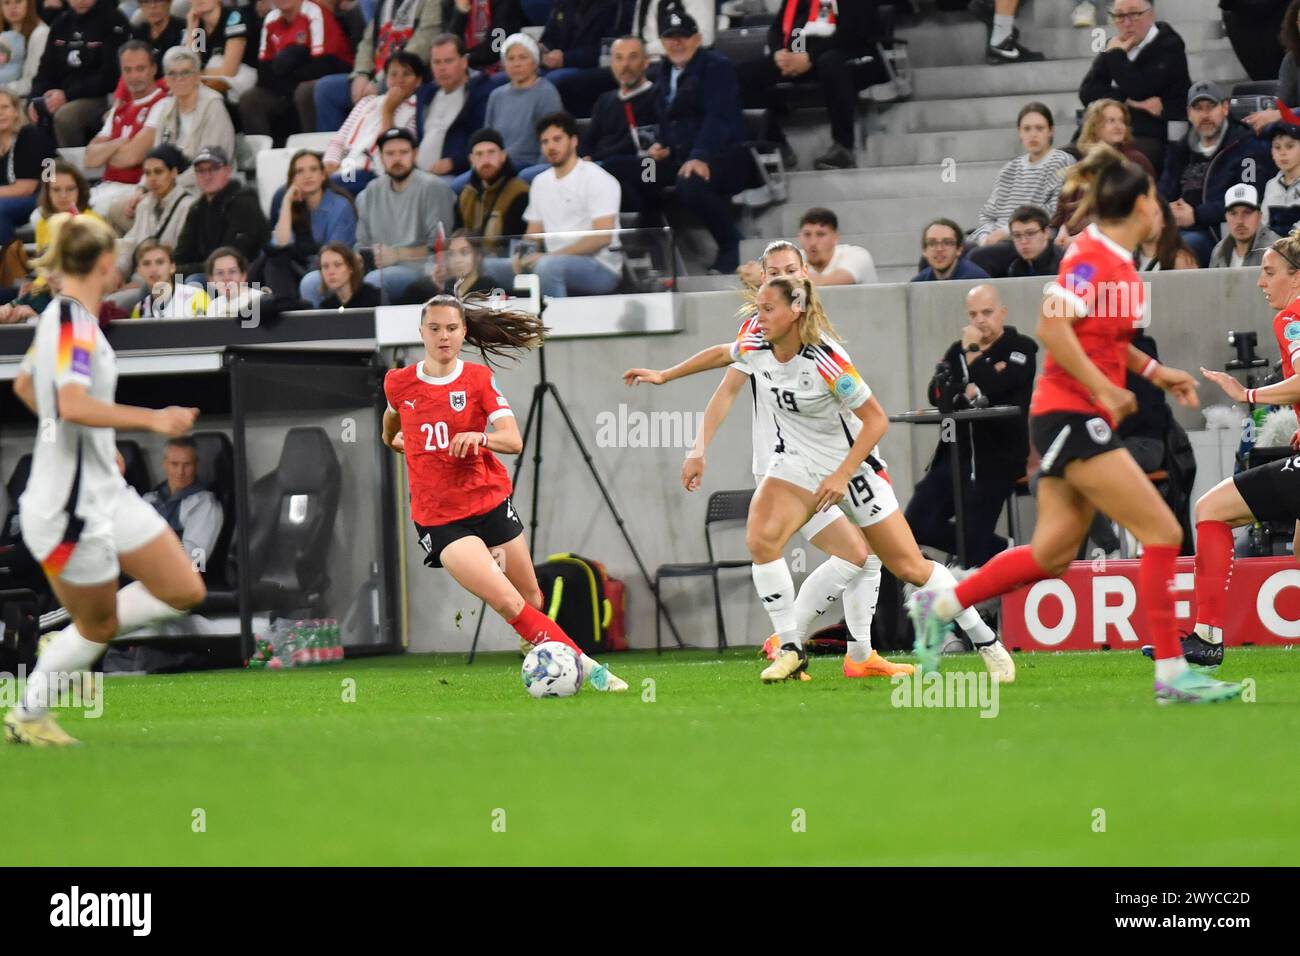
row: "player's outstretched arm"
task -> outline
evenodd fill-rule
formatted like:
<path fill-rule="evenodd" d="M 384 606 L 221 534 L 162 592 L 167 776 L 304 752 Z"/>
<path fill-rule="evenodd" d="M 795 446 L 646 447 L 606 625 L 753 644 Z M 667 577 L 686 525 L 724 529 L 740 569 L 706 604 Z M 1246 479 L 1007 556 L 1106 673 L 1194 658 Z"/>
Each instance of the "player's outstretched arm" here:
<path fill-rule="evenodd" d="M 59 387 L 57 396 L 59 415 L 65 420 L 88 427 L 111 428 L 119 430 L 150 431 L 170 437 L 177 437 L 191 430 L 199 409 L 171 406 L 161 409 L 152 409 L 101 401 L 89 395 L 85 386 L 79 383 L 68 383 Z"/>
<path fill-rule="evenodd" d="M 1173 395 L 1179 403 L 1187 407 L 1199 408 L 1199 398 L 1196 392 L 1198 384 L 1193 376 L 1186 371 L 1161 364 L 1158 360 L 1130 344 L 1127 355 L 1127 369 L 1144 377 L 1163 390 Z"/>
<path fill-rule="evenodd" d="M 644 383 L 659 385 L 684 377 L 713 369 L 726 367 L 734 361 L 731 351 L 731 343 L 707 348 L 681 363 L 666 370 L 654 370 L 642 368 L 629 369 L 622 375 L 626 385 L 632 386 Z"/>
<path fill-rule="evenodd" d="M 706 407 L 700 432 L 693 447 L 687 455 L 682 468 L 683 487 L 689 492 L 697 490 L 700 486 L 705 466 L 705 453 L 716 432 L 729 413 L 739 392 L 749 377 L 734 368 L 728 368 Z"/>
<path fill-rule="evenodd" d="M 1231 401 L 1264 405 L 1286 405 L 1300 402 L 1300 375 L 1294 375 L 1281 382 L 1255 389 L 1247 389 L 1233 376 L 1225 372 L 1211 370 L 1201 367 L 1200 371 L 1205 378 L 1219 386 Z"/>

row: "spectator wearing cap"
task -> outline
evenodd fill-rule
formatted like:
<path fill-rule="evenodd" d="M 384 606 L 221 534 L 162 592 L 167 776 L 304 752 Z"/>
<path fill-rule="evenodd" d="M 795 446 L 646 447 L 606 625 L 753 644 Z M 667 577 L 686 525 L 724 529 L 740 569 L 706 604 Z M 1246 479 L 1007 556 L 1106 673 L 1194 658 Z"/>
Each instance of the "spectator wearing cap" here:
<path fill-rule="evenodd" d="M 159 82 L 151 49 L 141 40 L 130 40 L 119 49 L 119 62 L 122 78 L 122 95 L 116 96 L 102 128 L 86 147 L 85 164 L 88 168 L 105 167 L 102 179 L 90 192 L 91 207 L 102 216 L 108 217 L 114 203 L 134 193 L 141 176 L 144 157 L 154 144 L 156 132 L 145 124 L 151 109 L 167 97 L 167 88 Z"/>
<path fill-rule="evenodd" d="M 578 117 L 590 116 L 596 98 L 613 87 L 610 71 L 599 64 L 604 39 L 618 35 L 619 23 L 624 7 L 623 0 L 555 0 L 540 39 L 541 61 L 546 77 L 559 91 L 565 110 Z"/>
<path fill-rule="evenodd" d="M 353 107 L 342 127 L 333 136 L 324 153 L 325 170 L 340 185 L 356 196 L 375 176 L 379 163 L 377 140 L 385 130 L 396 128 L 406 129 L 414 136 L 416 128 L 416 92 L 424 79 L 425 65 L 413 52 L 398 51 L 388 58 L 385 70 L 386 92 L 366 96 Z"/>
<path fill-rule="evenodd" d="M 821 207 L 814 207 L 805 211 L 800 220 L 799 243 L 806 257 L 808 276 L 814 284 L 820 286 L 874 283 L 878 281 L 873 259 L 869 251 L 862 247 L 841 243 L 839 239 L 838 218 L 832 210 Z"/>
<path fill-rule="evenodd" d="M 753 173 L 752 158 L 743 145 L 745 137 L 736 69 L 725 56 L 701 48 L 703 40 L 694 18 L 673 8 L 659 28 L 666 55 L 655 82 L 655 107 L 659 120 L 655 140 L 646 152 L 654 162 L 654 176 L 649 183 L 642 174 L 642 160 L 632 156 L 606 161 L 624 189 L 639 189 L 645 218 L 650 222 L 658 220 L 664 187 L 675 186 L 677 205 L 694 212 L 710 232 L 718 250 L 710 269 L 724 275 L 733 272 L 739 264 L 739 233 L 731 207 L 731 197 L 746 187 Z"/>
<path fill-rule="evenodd" d="M 409 285 L 423 274 L 422 265 L 441 237 L 451 232 L 454 225 L 454 200 L 451 190 L 437 177 L 415 167 L 417 144 L 414 135 L 406 129 L 392 128 L 381 134 L 378 143 L 384 173 L 370 182 L 358 198 L 357 244 L 373 259 L 375 268 L 365 275 L 365 282 L 383 290 L 387 301 L 398 301 Z M 318 270 L 306 275 L 300 286 L 300 295 L 315 307 L 322 299 L 320 274 Z"/>
<path fill-rule="evenodd" d="M 509 37 L 519 33 L 525 25 L 520 0 L 455 0 L 447 28 L 448 32 L 459 35 L 463 40 L 470 66 L 488 73 L 496 73 L 504 62 L 498 55 L 497 41 L 500 36 Z"/>
<path fill-rule="evenodd" d="M 1264 254 L 1280 237 L 1264 224 L 1259 203 L 1257 191 L 1253 185 L 1239 183 L 1229 188 L 1224 198 L 1227 233 L 1214 249 L 1209 260 L 1209 268 L 1257 267 L 1261 265 Z"/>
<path fill-rule="evenodd" d="M 642 157 L 655 140 L 658 118 L 654 84 L 647 76 L 648 60 L 644 44 L 637 36 L 627 35 L 617 39 L 612 46 L 610 72 L 618 87 L 599 96 L 592 111 L 591 121 L 580 144 L 580 153 L 585 158 L 602 164 L 614 156 Z M 623 208 L 627 211 L 639 211 L 639 190 L 623 190 Z"/>
<path fill-rule="evenodd" d="M 177 269 L 188 278 L 205 274 L 207 261 L 216 249 L 228 247 L 238 250 L 245 260 L 256 258 L 270 241 L 271 228 L 261 208 L 257 192 L 233 177 L 229 157 L 221 147 L 204 147 L 194 159 L 193 166 L 201 195 L 189 209 L 174 255 Z"/>
<path fill-rule="evenodd" d="M 931 221 L 923 230 L 922 241 L 922 252 L 926 265 L 910 282 L 920 282 L 991 278 L 985 270 L 967 260 L 963 254 L 963 231 L 957 223 L 949 219 L 942 218 Z"/>
<path fill-rule="evenodd" d="M 172 0 L 139 0 L 140 23 L 132 27 L 131 34 L 133 39 L 141 41 L 150 49 L 156 68 L 161 70 L 164 53 L 172 48 L 183 44 L 186 23 L 184 19 L 172 15 Z"/>
<path fill-rule="evenodd" d="M 825 4 L 806 0 L 783 0 L 768 30 L 764 54 L 739 65 L 741 84 L 746 108 L 768 108 L 765 138 L 781 145 L 785 164 L 792 169 L 799 163 L 780 125 L 791 109 L 787 94 L 775 88 L 779 85 L 813 80 L 819 85 L 831 126 L 832 146 L 813 162 L 817 170 L 855 167 L 855 121 L 859 89 L 887 79 L 882 65 L 874 61 L 860 66 L 853 62 L 873 53 L 879 31 L 874 3 Z"/>
<path fill-rule="evenodd" d="M 520 171 L 520 177 L 527 183 L 548 167 L 541 161 L 536 126 L 541 117 L 564 110 L 558 91 L 549 81 L 539 76 L 540 53 L 537 43 L 527 34 L 519 33 L 506 38 L 500 56 L 510 82 L 493 90 L 489 96 L 484 121 L 485 126 L 497 130 L 502 136 L 507 151 Z M 458 180 L 457 188 L 463 187 L 463 181 Z"/>
<path fill-rule="evenodd" d="M 1009 220 L 1010 238 L 1016 253 L 1003 275 L 993 277 L 1057 276 L 1065 249 L 1053 243 L 1049 217 L 1046 210 L 1032 205 L 1025 205 L 1014 211 Z"/>
<path fill-rule="evenodd" d="M 470 157 L 473 170 L 470 179 L 459 194 L 457 208 L 457 222 L 470 235 L 476 237 L 484 258 L 479 271 L 503 288 L 512 288 L 512 271 L 504 238 L 522 235 L 528 227 L 524 215 L 529 203 L 529 185 L 519 179 L 499 133 L 490 128 L 478 131 L 471 140 Z"/>
<path fill-rule="evenodd" d="M 229 157 L 235 155 L 235 132 L 224 96 L 201 82 L 199 57 L 194 51 L 181 47 L 173 47 L 164 54 L 164 72 L 172 94 L 152 109 L 146 121 L 146 126 L 155 131 L 157 143 L 175 145 L 187 159 L 193 159 L 206 147 L 215 147 Z M 187 188 L 198 188 L 192 168 L 182 176 L 181 185 Z"/>
<path fill-rule="evenodd" d="M 1118 100 L 1131 109 L 1134 144 L 1147 156 L 1155 170 L 1160 171 L 1163 166 L 1169 122 L 1184 120 L 1182 110 L 1191 81 L 1183 39 L 1167 22 L 1157 21 L 1153 0 L 1114 0 L 1110 15 L 1117 32 L 1104 51 L 1096 56 L 1080 86 L 1079 97 L 1084 106 L 1103 98 Z"/>
<path fill-rule="evenodd" d="M 19 97 L 11 91 L 0 89 L 0 246 L 8 244 L 13 238 L 14 230 L 27 222 L 36 205 L 38 191 L 46 165 L 56 156 L 55 145 L 51 137 L 37 125 L 24 122 L 23 105 Z"/>
<path fill-rule="evenodd" d="M 515 256 L 515 271 L 536 273 L 543 296 L 554 297 L 606 294 L 615 291 L 621 279 L 622 255 L 611 246 L 620 206 L 619 181 L 595 164 L 579 158 L 576 119 L 563 111 L 542 118 L 537 125 L 537 134 L 549 168 L 534 179 L 529 192 L 529 204 L 524 214 L 528 235 L 547 234 L 540 251 L 524 251 Z"/>
<path fill-rule="evenodd" d="M 315 117 L 301 115 L 306 109 L 314 113 L 314 103 L 311 96 L 293 97 L 298 86 L 327 75 L 350 72 L 354 57 L 347 35 L 329 8 L 310 0 L 272 0 L 274 6 L 262 23 L 258 52 L 258 85 L 241 95 L 239 109 L 245 134 L 270 135 L 278 145 L 292 132 L 294 107 L 296 103 L 299 129 L 315 130 Z"/>
<path fill-rule="evenodd" d="M 653 61 L 664 57 L 665 49 L 662 40 L 662 28 L 668 15 L 675 10 L 679 14 L 689 15 L 700 28 L 702 47 L 712 47 L 715 38 L 716 18 L 715 4 L 710 0 L 634 0 L 631 6 L 631 15 L 628 33 L 639 37 L 644 42 L 647 54 Z"/>
<path fill-rule="evenodd" d="M 458 35 L 444 33 L 434 39 L 430 58 L 433 80 L 423 85 L 417 93 L 417 139 L 420 145 L 417 155 L 417 168 L 442 176 L 458 176 L 470 168 L 469 142 L 474 132 L 483 128 L 488 98 L 494 87 L 493 79 L 484 72 L 471 70 L 463 41 Z"/>
<path fill-rule="evenodd" d="M 1277 122 L 1267 129 L 1271 144 L 1271 156 L 1279 172 L 1265 184 L 1261 205 L 1262 220 L 1275 234 L 1287 236 L 1300 221 L 1300 122 L 1300 118 L 1287 109 L 1290 121 Z"/>
<path fill-rule="evenodd" d="M 59 147 L 82 147 L 99 127 L 110 96 L 117 86 L 119 78 L 118 48 L 130 38 L 130 25 L 112 0 L 67 0 L 67 8 L 53 20 L 44 53 L 32 83 L 28 117 L 35 123 L 52 117 L 54 135 Z"/>
<path fill-rule="evenodd" d="M 180 175 L 189 165 L 176 146 L 165 144 L 153 148 L 146 156 L 142 168 L 143 191 L 139 190 L 117 211 L 131 222 L 117 245 L 118 264 L 123 276 L 132 276 L 134 250 L 143 240 L 152 239 L 174 249 L 177 245 L 190 208 L 197 199 L 196 193 L 184 187 L 179 181 Z"/>
<path fill-rule="evenodd" d="M 1187 117 L 1192 127 L 1183 140 L 1170 144 L 1169 154 L 1159 185 L 1159 192 L 1170 204 L 1172 214 L 1185 242 L 1197 257 L 1200 267 L 1206 267 L 1224 218 L 1223 198 L 1229 188 L 1249 175 L 1262 183 L 1276 174 L 1268 143 L 1255 136 L 1249 127 L 1231 117 L 1226 93 L 1214 82 L 1200 81 L 1192 85 L 1187 97 Z"/>
<path fill-rule="evenodd" d="M 442 0 L 382 0 L 373 4 L 373 11 L 358 45 L 351 74 L 331 74 L 316 81 L 312 90 L 317 130 L 330 131 L 340 128 L 353 107 L 366 97 L 380 94 L 389 59 L 396 51 L 407 50 L 426 62 L 431 43 L 442 28 Z"/>

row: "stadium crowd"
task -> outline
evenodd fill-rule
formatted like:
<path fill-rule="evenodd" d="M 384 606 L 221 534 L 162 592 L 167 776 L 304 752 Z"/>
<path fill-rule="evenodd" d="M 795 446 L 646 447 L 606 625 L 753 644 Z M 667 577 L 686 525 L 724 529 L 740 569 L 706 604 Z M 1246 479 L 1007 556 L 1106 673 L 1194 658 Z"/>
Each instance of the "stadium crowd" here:
<path fill-rule="evenodd" d="M 818 170 L 853 168 L 859 95 L 886 77 L 877 46 L 890 40 L 876 0 L 533 0 L 262 0 L 247 6 L 188 0 L 6 0 L 0 54 L 0 320 L 30 321 L 59 279 L 31 267 L 50 216 L 63 210 L 103 218 L 119 235 L 120 284 L 103 317 L 210 315 L 222 290 L 208 287 L 217 253 L 277 308 L 418 301 L 435 292 L 507 286 L 515 272 L 535 271 L 549 296 L 604 294 L 622 289 L 623 263 L 614 230 L 621 225 L 654 226 L 688 211 L 708 232 L 717 251 L 708 271 L 752 276 L 755 264 L 740 262 L 741 232 L 732 197 L 762 182 L 743 110 L 765 108 L 764 135 L 790 170 L 800 162 L 784 131 L 799 86 L 821 101 L 832 145 L 811 163 Z M 1234 117 L 1228 93 L 1211 78 L 1191 76 L 1183 40 L 1147 0 L 1113 0 L 1104 11 L 1087 0 L 1073 7 L 1072 23 L 1088 28 L 1104 13 L 1113 28 L 1079 84 L 1080 129 L 1074 142 L 1057 142 L 1054 112 L 1042 102 L 1026 102 L 1015 121 L 1024 152 L 1007 160 L 976 220 L 963 226 L 939 208 L 922 233 L 916 282 L 1050 274 L 1087 222 L 1074 216 L 1078 198 L 1061 194 L 1062 172 L 1097 142 L 1109 143 L 1154 173 L 1167 206 L 1165 235 L 1134 253 L 1142 270 L 1255 265 L 1267 243 L 1300 220 L 1300 120 L 1282 104 L 1299 101 L 1300 0 L 1279 13 L 1274 68 L 1258 23 L 1238 27 L 1233 43 L 1251 50 L 1250 70 L 1276 71 L 1280 102 Z M 799 239 L 817 283 L 875 282 L 871 250 L 839 243 L 835 212 L 812 207 L 801 218 Z M 245 137 L 266 136 L 278 148 L 294 133 L 322 133 L 322 150 L 297 149 L 267 211 L 240 171 L 252 168 Z M 1043 59 L 1020 43 L 1015 1 L 974 0 L 969 10 L 988 23 L 988 62 L 1009 64 Z M 722 25 L 757 12 L 767 24 L 761 52 L 736 60 L 710 48 Z M 179 279 L 156 280 L 164 256 Z M 1187 136 L 1170 142 L 1170 123 L 1188 124 Z"/>

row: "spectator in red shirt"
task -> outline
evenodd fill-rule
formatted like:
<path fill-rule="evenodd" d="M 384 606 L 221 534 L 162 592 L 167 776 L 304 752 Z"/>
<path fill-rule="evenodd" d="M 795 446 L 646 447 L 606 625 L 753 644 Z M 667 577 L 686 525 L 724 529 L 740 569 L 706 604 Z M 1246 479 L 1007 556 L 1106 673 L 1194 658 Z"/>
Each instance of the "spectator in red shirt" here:
<path fill-rule="evenodd" d="M 85 160 L 87 168 L 106 166 L 101 182 L 91 190 L 91 209 L 108 219 L 113 204 L 137 193 L 136 185 L 140 182 L 144 157 L 155 144 L 155 130 L 146 127 L 146 120 L 152 107 L 168 95 L 167 88 L 158 81 L 152 50 L 144 40 L 132 39 L 119 49 L 119 61 L 125 95 L 116 96 L 100 132 L 87 145 Z"/>
<path fill-rule="evenodd" d="M 275 0 L 262 25 L 258 57 L 258 85 L 240 97 L 240 113 L 246 134 L 270 135 L 280 145 L 294 126 L 308 130 L 313 127 L 295 115 L 292 107 L 294 92 L 299 84 L 337 73 L 347 73 L 353 64 L 353 51 L 346 35 L 333 13 L 313 0 Z"/>

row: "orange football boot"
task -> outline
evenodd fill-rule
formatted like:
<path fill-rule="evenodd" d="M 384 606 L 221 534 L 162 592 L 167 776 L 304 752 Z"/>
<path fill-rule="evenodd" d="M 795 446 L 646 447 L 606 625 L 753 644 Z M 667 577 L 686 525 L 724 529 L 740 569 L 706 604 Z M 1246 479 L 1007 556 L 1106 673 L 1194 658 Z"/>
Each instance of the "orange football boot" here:
<path fill-rule="evenodd" d="M 847 654 L 843 662 L 843 673 L 846 678 L 891 677 L 898 675 L 911 675 L 915 670 L 914 665 L 903 663 L 893 663 L 884 658 L 873 649 L 868 659 L 864 662 L 853 662 Z"/>

